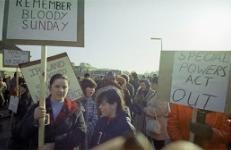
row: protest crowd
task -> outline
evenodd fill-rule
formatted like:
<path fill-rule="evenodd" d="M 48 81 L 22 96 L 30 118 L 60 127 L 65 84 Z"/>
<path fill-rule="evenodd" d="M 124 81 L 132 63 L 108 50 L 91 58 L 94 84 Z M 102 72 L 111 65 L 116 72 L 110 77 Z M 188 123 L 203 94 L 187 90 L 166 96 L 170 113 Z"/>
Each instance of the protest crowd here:
<path fill-rule="evenodd" d="M 32 100 L 27 84 L 23 77 L 16 74 L 11 78 L 0 77 L 0 105 L 1 109 L 9 106 L 10 96 L 19 96 L 19 102 L 17 111 L 13 117 L 13 121 L 11 125 L 11 135 L 7 143 L 8 150 L 21 149 L 31 150 L 38 148 L 38 134 L 39 118 L 49 115 L 49 120 L 45 127 L 45 143 L 44 147 L 39 149 L 63 149 L 67 150 L 110 149 L 160 150 L 179 149 L 188 149 L 197 150 L 201 149 L 212 150 L 223 150 L 230 149 L 231 141 L 231 115 L 229 114 L 198 109 L 198 121 L 204 116 L 204 123 L 198 122 L 192 122 L 192 116 L 193 108 L 186 106 L 165 102 L 160 100 L 158 90 L 158 78 L 156 75 L 152 77 L 138 76 L 134 71 L 130 74 L 117 74 L 110 71 L 100 78 L 94 78 L 88 72 L 78 78 L 83 94 L 81 98 L 74 100 L 67 97 L 69 85 L 68 78 L 63 74 L 56 74 L 52 76 L 49 82 L 49 95 L 46 99 L 46 109 L 42 108 Z M 194 134 L 195 140 L 190 142 L 190 133 Z"/>
<path fill-rule="evenodd" d="M 108 1 L 62 0 L 0 0 L 0 31 L 0 150 L 156 150 L 231 150 L 231 51 L 227 51 L 229 30 L 228 2 L 185 2 L 165 1 L 136 1 L 123 1 L 116 3 Z M 112 69 L 112 66 L 122 65 L 122 67 L 131 69 L 138 63 L 138 67 L 144 71 L 147 66 L 153 68 L 152 64 L 156 65 L 159 58 L 160 62 L 158 73 L 151 75 L 139 75 L 135 72 L 130 72 Z M 148 39 L 160 41 L 160 57 L 155 53 L 155 61 L 150 58 L 152 54 L 145 50 L 149 47 L 146 37 L 150 33 L 157 37 L 152 37 Z M 73 64 L 82 60 L 90 60 L 96 64 L 106 64 L 110 69 L 98 69 L 87 63 L 80 63 L 80 67 Z M 32 50 L 38 56 L 35 45 L 41 47 L 41 59 L 32 61 Z M 47 50 L 49 46 L 54 51 L 49 54 L 57 52 L 62 49 L 55 46 L 64 46 L 63 53 L 47 57 Z M 17 45 L 32 45 L 27 52 L 16 47 Z M 68 50 L 66 46 L 84 48 L 79 51 Z M 168 42 L 167 51 L 163 49 L 163 37 Z M 67 54 L 69 52 L 74 58 L 75 62 L 71 62 Z M 181 49 L 187 46 L 187 51 Z M 130 61 L 130 57 L 136 58 Z M 115 65 L 109 65 L 114 61 Z M 197 49 L 192 51 L 191 47 Z M 213 51 L 209 51 L 212 47 Z"/>

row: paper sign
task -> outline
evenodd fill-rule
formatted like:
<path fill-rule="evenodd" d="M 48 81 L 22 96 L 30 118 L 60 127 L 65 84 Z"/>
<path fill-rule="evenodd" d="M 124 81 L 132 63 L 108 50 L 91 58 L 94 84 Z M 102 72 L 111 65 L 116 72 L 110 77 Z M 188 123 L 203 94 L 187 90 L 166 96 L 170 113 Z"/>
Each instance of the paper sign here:
<path fill-rule="evenodd" d="M 4 28 L 4 38 L 7 40 L 13 40 L 18 43 L 27 44 L 53 45 L 58 45 L 83 46 L 83 35 L 84 31 L 83 26 L 84 22 L 83 11 L 84 4 L 83 0 L 6 0 L 6 6 Z M 23 42 L 19 40 L 25 40 Z"/>
<path fill-rule="evenodd" d="M 60 73 L 66 75 L 68 79 L 69 83 L 69 90 L 67 96 L 73 100 L 80 98 L 83 94 L 81 88 L 73 70 L 71 63 L 66 53 L 61 53 L 63 54 L 56 55 L 48 58 L 47 67 L 47 77 L 46 96 L 50 95 L 49 94 L 49 90 L 48 87 L 50 78 L 55 74 Z M 19 65 L 29 89 L 31 95 L 34 102 L 38 101 L 40 98 L 40 90 L 41 66 L 40 61 L 33 61 L 31 62 Z"/>
<path fill-rule="evenodd" d="M 197 51 L 193 52 L 192 51 L 188 52 L 186 51 L 184 52 L 175 52 L 173 70 L 172 74 L 171 95 L 170 100 L 171 102 L 191 106 L 197 108 L 214 111 L 224 112 L 226 101 L 229 81 L 230 77 L 231 63 L 231 56 L 224 53 L 214 52 L 201 52 Z"/>
<path fill-rule="evenodd" d="M 9 67 L 16 67 L 19 65 L 17 64 L 28 62 L 30 58 L 30 52 L 28 51 L 11 50 L 8 50 L 4 49 L 4 56 L 3 54 L 4 60 L 3 65 Z"/>
<path fill-rule="evenodd" d="M 10 96 L 10 100 L 9 104 L 8 109 L 15 113 L 17 113 L 18 106 L 19 102 L 19 98 L 16 96 Z"/>

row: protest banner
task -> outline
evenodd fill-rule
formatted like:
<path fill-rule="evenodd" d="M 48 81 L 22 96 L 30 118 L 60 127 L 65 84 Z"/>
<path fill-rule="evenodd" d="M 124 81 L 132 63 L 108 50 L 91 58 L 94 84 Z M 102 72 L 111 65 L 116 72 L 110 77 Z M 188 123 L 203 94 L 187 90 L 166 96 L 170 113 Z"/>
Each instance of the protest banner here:
<path fill-rule="evenodd" d="M 19 44 L 42 45 L 53 45 L 70 46 L 74 46 L 83 47 L 84 45 L 84 0 L 66 0 L 68 1 L 58 0 L 6 0 L 5 5 L 3 32 L 3 38 L 4 40 Z"/>
<path fill-rule="evenodd" d="M 173 103 L 181 104 L 201 109 L 219 112 L 230 112 L 231 104 L 231 91 L 231 83 L 230 79 L 231 75 L 231 52 L 227 51 L 161 51 L 160 71 L 159 76 L 160 95 L 161 99 L 169 101 Z"/>
<path fill-rule="evenodd" d="M 3 65 L 6 67 L 16 67 L 19 65 L 17 64 L 28 62 L 30 59 L 30 51 L 26 51 L 12 50 L 8 50 L 4 49 L 3 52 Z"/>
<path fill-rule="evenodd" d="M 81 88 L 73 70 L 71 63 L 66 53 L 64 53 L 49 57 L 47 59 L 47 81 L 49 81 L 52 76 L 57 73 L 59 73 L 63 74 L 67 76 L 69 81 L 69 90 L 67 96 L 68 97 L 74 100 L 80 98 L 83 94 Z M 38 61 L 34 61 L 27 63 L 19 64 L 19 66 L 24 77 L 26 82 L 27 82 L 30 93 L 34 102 L 38 101 L 40 99 L 41 71 L 42 73 L 41 68 L 40 60 L 36 60 Z M 48 96 L 49 92 L 48 87 L 48 83 L 46 83 L 46 96 Z"/>

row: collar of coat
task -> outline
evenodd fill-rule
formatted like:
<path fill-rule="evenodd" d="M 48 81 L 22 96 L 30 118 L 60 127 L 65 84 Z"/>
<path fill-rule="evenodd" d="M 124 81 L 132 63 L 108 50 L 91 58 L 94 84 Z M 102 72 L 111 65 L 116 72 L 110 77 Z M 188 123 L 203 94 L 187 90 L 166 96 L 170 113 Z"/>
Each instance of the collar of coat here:
<path fill-rule="evenodd" d="M 53 124 L 53 123 L 55 124 L 60 123 L 64 120 L 70 115 L 76 112 L 80 111 L 80 107 L 78 103 L 69 99 L 65 98 L 64 101 L 63 107 L 62 108 L 56 119 L 57 120 L 54 120 L 52 111 L 51 102 L 50 95 L 46 100 L 46 105 L 47 113 L 51 114 L 50 115 L 50 123 Z"/>

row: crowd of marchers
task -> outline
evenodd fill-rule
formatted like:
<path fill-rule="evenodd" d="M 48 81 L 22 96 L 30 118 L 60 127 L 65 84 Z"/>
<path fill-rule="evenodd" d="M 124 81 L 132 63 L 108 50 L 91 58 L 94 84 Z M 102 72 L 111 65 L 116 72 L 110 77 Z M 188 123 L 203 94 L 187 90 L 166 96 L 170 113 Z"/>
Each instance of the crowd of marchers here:
<path fill-rule="evenodd" d="M 195 150 L 204 149 L 208 150 L 215 149 L 223 150 L 230 149 L 231 137 L 231 115 L 229 114 L 198 109 L 197 122 L 192 122 L 192 118 L 193 108 L 186 106 L 175 104 L 171 104 L 159 98 L 158 87 L 158 77 L 150 78 L 139 78 L 136 73 L 130 74 L 122 74 L 118 75 L 109 71 L 105 76 L 95 79 L 86 73 L 83 77 L 78 78 L 78 80 L 83 92 L 83 96 L 81 98 L 74 100 L 67 97 L 69 86 L 68 78 L 62 74 L 56 74 L 51 77 L 48 85 L 49 95 L 46 99 L 46 104 L 45 108 L 41 107 L 32 100 L 26 81 L 22 77 L 18 78 L 16 72 L 13 78 L 6 78 L 0 77 L 0 107 L 7 107 L 9 104 L 10 95 L 19 96 L 19 102 L 17 111 L 14 115 L 14 120 L 11 126 L 11 136 L 8 143 L 8 150 L 19 149 L 26 149 L 31 150 L 35 149 L 62 150 L 68 150 L 109 149 L 113 146 L 121 147 L 119 149 L 135 149 L 140 150 L 153 149 L 158 150 L 171 148 L 175 142 L 184 141 L 192 141 L 190 138 L 190 133 L 194 133 L 194 138 L 193 143 L 187 143 L 195 146 Z M 39 118 L 46 117 L 44 145 L 38 148 L 38 138 Z M 176 143 L 177 146 L 182 144 Z"/>

